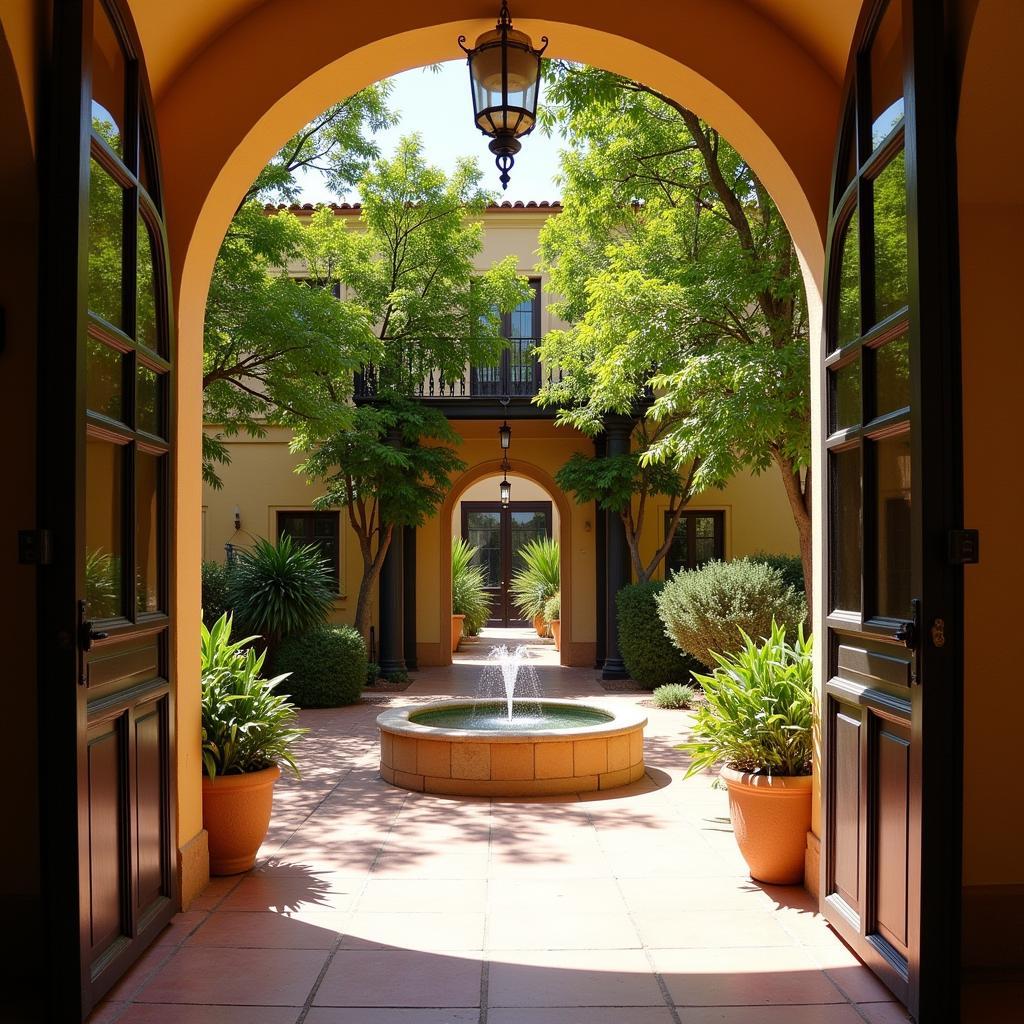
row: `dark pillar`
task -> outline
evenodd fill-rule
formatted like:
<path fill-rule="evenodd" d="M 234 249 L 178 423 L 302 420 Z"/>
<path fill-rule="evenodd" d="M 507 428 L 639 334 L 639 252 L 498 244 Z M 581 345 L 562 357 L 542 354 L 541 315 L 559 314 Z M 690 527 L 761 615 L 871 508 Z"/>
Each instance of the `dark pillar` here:
<path fill-rule="evenodd" d="M 606 606 L 607 602 L 606 585 L 607 536 L 606 531 L 607 513 L 595 501 L 594 522 L 595 561 L 596 580 L 595 597 L 596 633 L 595 668 L 602 670 L 606 653 Z M 595 458 L 605 457 L 606 443 L 605 435 L 601 434 L 594 438 Z"/>
<path fill-rule="evenodd" d="M 380 657 L 381 674 L 386 676 L 407 670 L 404 654 L 404 584 L 403 531 L 401 527 L 395 527 L 379 577 Z"/>
<path fill-rule="evenodd" d="M 409 671 L 418 669 L 417 658 L 416 610 L 417 565 L 416 545 L 417 531 L 414 526 L 405 526 L 403 531 L 404 591 L 403 599 L 404 627 L 404 646 L 405 660 Z"/>
<path fill-rule="evenodd" d="M 620 655 L 616 606 L 616 596 L 619 590 L 631 582 L 631 563 L 624 525 L 619 514 L 608 512 L 606 519 L 606 581 L 605 585 L 606 617 L 605 656 L 601 678 L 610 679 L 628 678 L 628 674 Z M 607 457 L 629 454 L 634 420 L 624 416 L 612 416 L 607 419 L 605 426 Z"/>

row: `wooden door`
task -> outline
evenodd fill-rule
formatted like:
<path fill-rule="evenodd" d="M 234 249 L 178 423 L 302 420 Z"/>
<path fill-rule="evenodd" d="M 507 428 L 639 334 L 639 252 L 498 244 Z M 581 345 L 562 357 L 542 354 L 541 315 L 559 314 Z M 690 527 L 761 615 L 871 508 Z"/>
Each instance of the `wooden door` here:
<path fill-rule="evenodd" d="M 40 569 L 40 661 L 44 887 L 48 897 L 52 1019 L 82 1018 L 158 934 L 178 907 L 174 850 L 173 668 L 170 663 L 171 437 L 173 331 L 159 164 L 145 72 L 128 10 L 104 0 L 68 0 L 54 6 L 41 277 L 40 516 L 47 554 Z"/>
<path fill-rule="evenodd" d="M 921 1019 L 935 1019 L 956 1007 L 959 886 L 961 569 L 952 554 L 961 524 L 957 292 L 952 110 L 945 73 L 946 40 L 941 5 L 928 0 L 893 0 L 867 5 L 847 85 L 848 113 L 837 151 L 829 236 L 823 399 L 826 417 L 828 567 L 824 594 L 825 630 L 817 649 L 827 663 L 822 735 L 825 812 L 821 889 L 824 914 L 889 988 Z"/>
<path fill-rule="evenodd" d="M 478 550 L 473 563 L 483 566 L 487 593 L 491 602 L 491 615 L 487 624 L 493 627 L 528 626 L 516 607 L 510 592 L 512 576 L 522 567 L 520 548 L 531 540 L 552 537 L 552 514 L 550 502 L 512 502 L 504 509 L 499 502 L 462 502 L 462 537 Z"/>

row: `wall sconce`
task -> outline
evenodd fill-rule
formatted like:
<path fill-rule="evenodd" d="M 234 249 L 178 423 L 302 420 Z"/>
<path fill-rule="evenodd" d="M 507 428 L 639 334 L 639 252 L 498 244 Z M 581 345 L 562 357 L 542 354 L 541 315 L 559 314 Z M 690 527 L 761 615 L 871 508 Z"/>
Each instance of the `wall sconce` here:
<path fill-rule="evenodd" d="M 234 523 L 234 527 L 235 531 L 239 531 L 241 528 L 241 515 L 239 506 L 236 505 L 233 512 Z"/>

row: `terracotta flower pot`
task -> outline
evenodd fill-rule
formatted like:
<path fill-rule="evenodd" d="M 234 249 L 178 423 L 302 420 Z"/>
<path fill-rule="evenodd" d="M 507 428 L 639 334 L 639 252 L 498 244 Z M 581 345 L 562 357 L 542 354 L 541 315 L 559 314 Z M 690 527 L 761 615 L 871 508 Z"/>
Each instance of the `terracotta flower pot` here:
<path fill-rule="evenodd" d="M 556 651 L 560 651 L 560 620 L 551 620 L 550 626 L 554 640 L 554 643 Z"/>
<path fill-rule="evenodd" d="M 545 637 L 548 635 L 546 622 L 542 614 L 537 614 L 533 619 L 533 626 L 538 636 Z"/>
<path fill-rule="evenodd" d="M 462 633 L 465 614 L 452 614 L 452 651 L 453 653 L 458 649 Z"/>
<path fill-rule="evenodd" d="M 724 766 L 719 773 L 728 788 L 731 818 L 735 836 L 752 878 L 771 884 L 788 885 L 802 883 L 804 876 L 804 857 L 807 834 L 811 821 L 812 776 L 768 776 L 745 773 Z"/>
<path fill-rule="evenodd" d="M 256 855 L 268 829 L 271 815 L 274 785 L 281 773 L 280 767 L 275 765 L 259 771 L 240 774 L 222 775 L 212 780 L 203 775 L 203 826 L 208 832 L 210 871 L 212 875 L 232 875 L 248 871 L 254 864 Z"/>

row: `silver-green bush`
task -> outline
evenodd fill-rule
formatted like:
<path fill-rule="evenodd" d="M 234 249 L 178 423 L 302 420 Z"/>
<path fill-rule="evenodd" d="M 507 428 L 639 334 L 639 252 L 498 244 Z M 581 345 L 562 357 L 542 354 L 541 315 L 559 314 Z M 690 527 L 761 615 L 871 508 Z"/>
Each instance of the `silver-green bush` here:
<path fill-rule="evenodd" d="M 784 581 L 781 571 L 768 565 L 743 559 L 728 562 L 712 561 L 698 569 L 676 573 L 657 596 L 658 612 L 669 636 L 678 647 L 705 665 L 716 665 L 716 655 L 731 655 L 743 648 L 743 633 L 757 641 L 771 636 L 773 621 L 793 634 L 806 618 L 806 605 L 803 597 Z"/>

